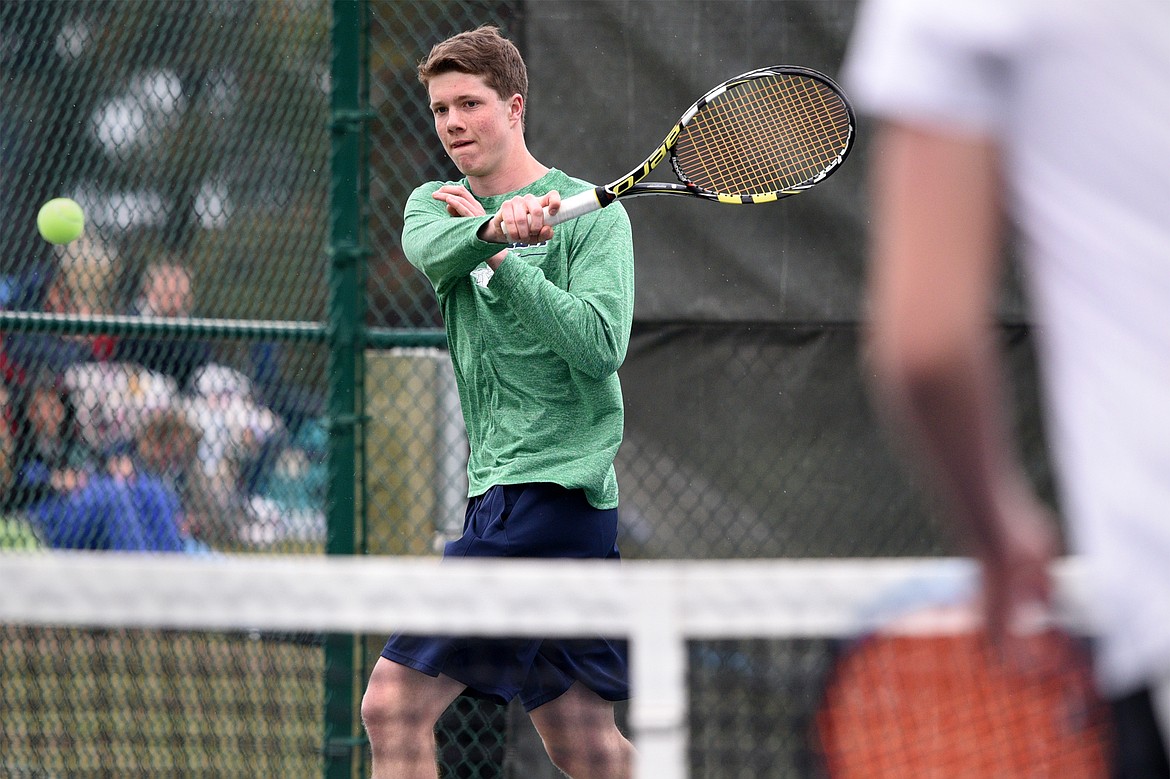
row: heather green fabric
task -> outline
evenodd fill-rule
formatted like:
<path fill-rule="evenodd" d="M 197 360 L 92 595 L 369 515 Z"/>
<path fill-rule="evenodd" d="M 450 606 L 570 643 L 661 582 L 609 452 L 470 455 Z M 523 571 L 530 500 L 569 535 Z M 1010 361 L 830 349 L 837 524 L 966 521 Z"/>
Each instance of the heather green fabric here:
<path fill-rule="evenodd" d="M 619 499 L 613 462 L 623 436 L 624 410 L 617 370 L 626 356 L 634 306 L 634 269 L 630 221 L 619 203 L 555 227 L 554 237 L 546 244 L 508 247 L 509 255 L 493 275 L 484 261 L 503 247 L 480 240 L 476 234 L 486 217 L 458 218 L 447 215 L 444 204 L 430 197 L 444 182 L 430 182 L 413 191 L 405 210 L 403 249 L 408 259 L 428 277 L 436 291 L 444 320 L 470 444 L 469 495 L 479 495 L 495 484 L 549 482 L 584 490 L 588 501 L 597 508 L 615 508 Z M 555 189 L 565 197 L 592 186 L 552 169 L 536 183 L 517 192 L 480 199 L 489 216 L 508 198 L 525 192 L 540 195 Z"/>

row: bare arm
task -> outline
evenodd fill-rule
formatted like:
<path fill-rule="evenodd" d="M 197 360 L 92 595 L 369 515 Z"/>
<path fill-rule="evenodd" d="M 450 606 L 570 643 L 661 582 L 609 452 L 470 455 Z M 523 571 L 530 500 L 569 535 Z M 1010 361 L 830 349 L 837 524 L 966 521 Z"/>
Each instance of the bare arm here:
<path fill-rule="evenodd" d="M 995 637 L 1003 639 L 1011 617 L 1022 605 L 1050 598 L 1047 568 L 1056 550 L 1052 521 L 1028 484 L 1009 433 L 1000 359 L 993 319 L 1002 263 L 1000 187 L 996 147 L 987 140 L 889 124 L 882 128 L 873 171 L 874 224 L 866 354 L 880 407 L 935 487 L 983 566 L 988 623 Z"/>

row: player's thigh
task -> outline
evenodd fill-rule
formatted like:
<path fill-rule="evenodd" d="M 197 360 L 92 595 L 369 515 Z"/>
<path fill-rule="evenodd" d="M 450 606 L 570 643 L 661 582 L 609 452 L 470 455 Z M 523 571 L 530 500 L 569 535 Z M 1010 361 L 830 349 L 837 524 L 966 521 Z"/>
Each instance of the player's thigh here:
<path fill-rule="evenodd" d="M 465 685 L 445 675 L 433 677 L 409 667 L 384 658 L 378 658 L 371 675 L 362 702 L 362 719 L 370 725 L 389 720 L 400 721 L 405 719 L 433 723 L 464 689 Z"/>
<path fill-rule="evenodd" d="M 581 683 L 574 683 L 564 694 L 528 712 L 534 725 L 546 743 L 560 743 L 578 738 L 587 733 L 606 733 L 616 728 L 613 703 L 602 698 Z"/>

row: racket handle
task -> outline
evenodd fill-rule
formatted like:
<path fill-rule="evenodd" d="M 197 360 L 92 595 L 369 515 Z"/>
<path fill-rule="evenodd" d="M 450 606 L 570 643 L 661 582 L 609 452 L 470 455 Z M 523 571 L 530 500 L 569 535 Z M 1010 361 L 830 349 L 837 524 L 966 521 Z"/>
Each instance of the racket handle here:
<path fill-rule="evenodd" d="M 599 193 L 609 194 L 599 187 L 578 193 L 562 200 L 560 207 L 556 214 L 550 215 L 546 207 L 545 212 L 545 223 L 549 225 L 556 225 L 576 218 L 583 215 L 600 209 L 613 200 L 609 197 L 603 204 Z"/>

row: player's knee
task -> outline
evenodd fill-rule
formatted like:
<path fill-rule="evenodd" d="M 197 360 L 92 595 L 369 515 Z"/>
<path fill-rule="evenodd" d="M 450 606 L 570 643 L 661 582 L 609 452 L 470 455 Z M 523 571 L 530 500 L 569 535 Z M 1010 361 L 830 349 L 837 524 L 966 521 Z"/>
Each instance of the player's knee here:
<path fill-rule="evenodd" d="M 573 744 L 572 742 L 552 741 L 545 739 L 544 746 L 550 760 L 557 769 L 569 776 L 574 776 L 578 772 L 578 764 L 587 764 L 587 760 L 581 755 L 581 744 Z"/>
<path fill-rule="evenodd" d="M 552 763 L 561 771 L 571 777 L 614 776 L 625 776 L 629 768 L 629 755 L 624 748 L 625 741 L 616 730 L 597 730 L 566 734 L 562 737 L 554 736 L 544 739 L 544 746 Z"/>
<path fill-rule="evenodd" d="M 392 720 L 392 710 L 389 697 L 380 689 L 371 683 L 367 688 L 361 700 L 360 713 L 362 722 L 368 731 L 375 732 L 381 729 Z"/>
<path fill-rule="evenodd" d="M 409 727 L 411 720 L 418 717 L 411 714 L 409 697 L 404 695 L 400 686 L 395 684 L 393 675 L 374 673 L 361 700 L 360 712 L 362 721 L 368 732 L 374 733 L 390 729 L 400 729 Z"/>

